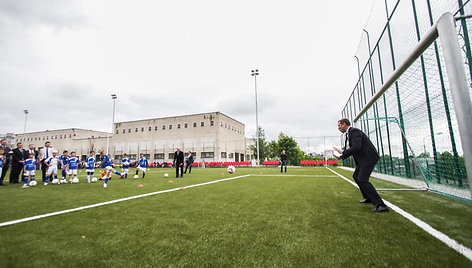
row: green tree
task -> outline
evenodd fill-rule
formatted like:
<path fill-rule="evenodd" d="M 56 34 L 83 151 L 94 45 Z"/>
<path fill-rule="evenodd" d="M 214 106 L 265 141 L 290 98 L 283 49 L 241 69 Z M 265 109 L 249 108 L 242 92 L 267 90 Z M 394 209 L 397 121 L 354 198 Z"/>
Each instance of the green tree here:
<path fill-rule="evenodd" d="M 298 143 L 295 141 L 293 137 L 290 137 L 286 135 L 281 132 L 279 135 L 277 143 L 278 145 L 278 157 L 280 157 L 280 153 L 285 149 L 288 161 L 289 166 L 290 165 L 299 165 L 300 161 L 300 160 L 304 158 L 306 154 L 298 147 Z"/>
<path fill-rule="evenodd" d="M 263 127 L 259 127 L 259 132 L 258 130 L 259 136 L 259 155 L 260 163 L 258 164 L 262 164 L 265 158 L 268 157 L 268 151 L 269 153 L 267 138 L 266 140 L 265 131 L 261 128 Z M 250 146 L 250 150 L 252 151 L 255 158 L 257 159 L 257 146 L 256 137 L 253 137 L 254 143 L 255 144 Z"/>

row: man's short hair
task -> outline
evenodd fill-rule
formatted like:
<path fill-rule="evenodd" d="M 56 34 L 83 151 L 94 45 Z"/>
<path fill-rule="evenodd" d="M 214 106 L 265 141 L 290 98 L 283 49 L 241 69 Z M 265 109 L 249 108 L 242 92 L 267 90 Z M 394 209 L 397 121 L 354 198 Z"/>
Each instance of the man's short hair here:
<path fill-rule="evenodd" d="M 342 120 L 341 118 L 338 122 L 341 124 L 345 124 L 349 126 L 351 125 L 350 121 L 348 119 L 344 118 Z"/>
<path fill-rule="evenodd" d="M 49 141 L 46 141 L 45 144 L 45 145 L 52 142 Z"/>
<path fill-rule="evenodd" d="M 34 144 L 29 144 L 29 146 L 33 146 L 32 145 L 34 146 Z"/>
<path fill-rule="evenodd" d="M 18 142 L 17 145 L 22 144 L 22 142 Z"/>
<path fill-rule="evenodd" d="M 6 138 L 2 139 L 1 138 L 0 143 L 4 141 L 8 141 L 5 139 Z"/>
<path fill-rule="evenodd" d="M 66 150 L 64 150 L 63 153 L 68 153 L 68 151 Z"/>

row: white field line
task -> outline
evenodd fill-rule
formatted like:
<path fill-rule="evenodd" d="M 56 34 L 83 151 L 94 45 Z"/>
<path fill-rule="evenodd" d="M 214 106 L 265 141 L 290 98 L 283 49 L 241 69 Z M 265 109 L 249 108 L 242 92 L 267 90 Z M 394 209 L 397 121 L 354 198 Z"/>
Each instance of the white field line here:
<path fill-rule="evenodd" d="M 281 175 L 277 174 L 273 175 L 267 174 L 251 174 L 251 176 L 258 176 L 262 177 L 266 176 L 275 177 L 317 177 L 324 178 L 331 177 L 335 177 L 337 178 L 339 176 L 333 175 L 299 175 L 293 174 Z"/>
<path fill-rule="evenodd" d="M 139 195 L 108 201 L 75 208 L 44 214 L 39 215 L 11 221 L 4 222 L 0 223 L 0 227 L 17 224 L 20 223 L 39 219 L 54 216 L 76 211 L 107 205 L 111 204 L 125 201 L 154 195 L 176 191 L 181 189 L 180 187 L 176 188 L 154 192 Z M 184 189 L 216 183 L 231 180 L 242 178 L 250 176 L 251 175 L 243 175 L 239 176 L 217 180 L 203 183 L 186 186 L 183 187 Z"/>
<path fill-rule="evenodd" d="M 443 233 L 435 229 L 428 224 L 393 204 L 384 199 L 383 198 L 384 203 L 393 210 L 412 222 L 425 231 L 461 254 L 471 261 L 472 261 L 472 250 L 465 246 L 452 239 Z M 350 180 L 331 169 L 327 167 L 327 169 L 346 181 L 358 188 L 359 188 L 357 184 L 351 180 Z"/>

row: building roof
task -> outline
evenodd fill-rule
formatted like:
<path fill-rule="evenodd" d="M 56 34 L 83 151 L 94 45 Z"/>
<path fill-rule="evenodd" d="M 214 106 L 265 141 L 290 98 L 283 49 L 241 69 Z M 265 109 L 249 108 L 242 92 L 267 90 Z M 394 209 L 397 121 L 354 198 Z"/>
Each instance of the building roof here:
<path fill-rule="evenodd" d="M 243 125 L 245 124 L 225 114 L 218 111 L 215 112 L 200 113 L 194 114 L 181 115 L 175 116 L 171 116 L 156 118 L 143 119 L 135 120 L 123 121 L 119 122 L 115 122 L 115 124 L 126 123 L 136 122 L 143 121 L 156 120 L 163 119 L 176 118 L 190 116 L 206 115 L 216 113 L 216 114 L 220 114 L 229 118 Z"/>
<path fill-rule="evenodd" d="M 24 133 L 25 134 L 31 134 L 47 132 L 60 131 L 74 130 L 89 131 L 105 133 L 109 133 L 108 132 L 93 130 L 89 129 L 73 128 L 67 128 L 65 129 L 61 129 L 47 130 L 31 132 Z M 23 135 L 23 133 L 18 133 L 14 134 L 17 135 Z"/>

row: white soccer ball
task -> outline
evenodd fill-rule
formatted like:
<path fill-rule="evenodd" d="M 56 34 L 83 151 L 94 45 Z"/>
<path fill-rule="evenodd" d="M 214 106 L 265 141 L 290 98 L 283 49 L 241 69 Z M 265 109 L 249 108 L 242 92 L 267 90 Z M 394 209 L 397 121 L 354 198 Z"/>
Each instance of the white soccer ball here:
<path fill-rule="evenodd" d="M 232 174 L 235 172 L 235 167 L 233 166 L 229 166 L 227 169 L 228 172 Z"/>
<path fill-rule="evenodd" d="M 53 179 L 52 182 L 52 184 L 59 184 L 59 179 Z"/>
<path fill-rule="evenodd" d="M 134 179 L 138 179 L 139 176 L 138 175 L 134 175 L 133 177 Z"/>
<path fill-rule="evenodd" d="M 60 184 L 64 184 L 68 182 L 64 179 L 61 179 L 60 182 Z"/>
<path fill-rule="evenodd" d="M 75 177 L 72 179 L 72 183 L 77 184 L 75 183 L 79 183 L 79 179 L 76 177 Z"/>
<path fill-rule="evenodd" d="M 38 183 L 34 180 L 33 180 L 29 182 L 29 186 L 35 187 L 37 184 Z"/>
<path fill-rule="evenodd" d="M 91 182 L 94 183 L 98 181 L 99 180 L 95 177 L 92 177 Z"/>
<path fill-rule="evenodd" d="M 166 172 L 164 175 L 165 178 L 168 178 L 169 176 L 168 172 L 167 174 Z"/>

